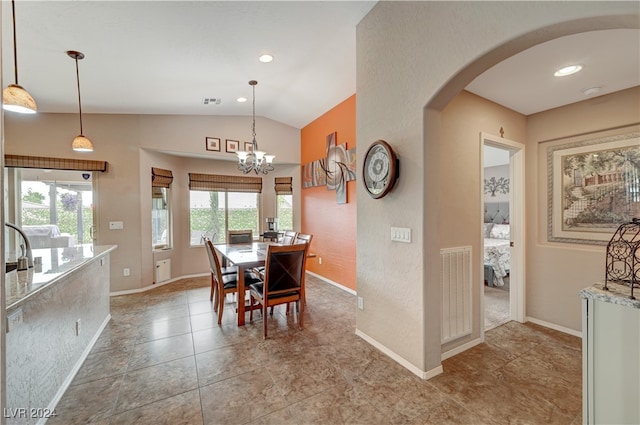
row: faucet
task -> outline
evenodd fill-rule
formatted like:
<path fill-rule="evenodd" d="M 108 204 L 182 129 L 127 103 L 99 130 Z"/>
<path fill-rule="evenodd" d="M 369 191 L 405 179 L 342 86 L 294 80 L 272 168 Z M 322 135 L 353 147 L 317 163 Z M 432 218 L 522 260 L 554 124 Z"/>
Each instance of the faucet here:
<path fill-rule="evenodd" d="M 15 230 L 21 235 L 25 242 L 27 254 L 28 262 L 28 267 L 31 268 L 33 267 L 33 257 L 30 242 L 27 236 L 22 229 L 11 223 L 5 222 L 5 225 Z"/>

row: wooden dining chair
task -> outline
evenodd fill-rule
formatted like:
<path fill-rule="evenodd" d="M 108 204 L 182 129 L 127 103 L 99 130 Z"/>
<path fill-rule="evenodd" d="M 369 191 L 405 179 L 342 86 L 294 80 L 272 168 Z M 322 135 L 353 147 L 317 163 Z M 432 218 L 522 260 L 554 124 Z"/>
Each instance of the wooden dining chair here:
<path fill-rule="evenodd" d="M 263 337 L 267 339 L 267 314 L 268 308 L 276 305 L 294 302 L 304 299 L 305 291 L 305 273 L 308 244 L 298 244 L 296 245 L 268 245 L 265 269 L 265 276 L 263 281 L 249 285 L 251 305 L 250 314 L 250 323 L 253 319 L 253 306 L 260 303 L 263 317 Z M 298 314 L 299 326 L 303 328 L 304 303 L 302 303 Z"/>
<path fill-rule="evenodd" d="M 227 244 L 251 244 L 253 241 L 253 235 L 252 230 L 248 229 L 249 230 L 229 230 L 227 233 Z"/>
<path fill-rule="evenodd" d="M 233 266 L 228 266 L 230 267 L 222 267 L 220 268 L 221 272 L 223 275 L 230 274 L 237 274 L 237 267 Z M 208 255 L 209 253 L 209 247 L 206 242 L 208 241 L 212 243 L 211 239 L 210 239 L 205 235 L 203 235 L 202 238 L 204 244 L 207 250 Z M 212 255 L 216 255 L 214 249 Z M 214 237 L 215 239 L 215 235 L 214 233 Z M 210 262 L 211 264 L 211 260 L 210 258 Z"/>
<path fill-rule="evenodd" d="M 284 232 L 282 240 L 278 242 L 284 245 L 289 245 L 293 244 L 297 235 L 297 232 L 289 230 L 288 230 Z"/>
<path fill-rule="evenodd" d="M 237 293 L 237 273 L 231 274 L 222 274 L 219 260 L 211 241 L 207 240 L 205 243 L 211 267 L 211 290 L 210 301 L 214 301 L 214 312 L 217 312 L 218 325 L 221 324 L 224 308 L 224 302 L 227 294 Z M 261 281 L 256 276 L 245 270 L 245 284 L 248 285 Z M 244 302 L 244 293 L 243 296 L 238 296 L 238 302 Z M 248 290 L 248 286 L 244 287 Z"/>
<path fill-rule="evenodd" d="M 294 239 L 293 245 L 294 244 L 310 244 L 312 240 L 313 236 L 314 235 L 309 234 L 297 233 Z"/>

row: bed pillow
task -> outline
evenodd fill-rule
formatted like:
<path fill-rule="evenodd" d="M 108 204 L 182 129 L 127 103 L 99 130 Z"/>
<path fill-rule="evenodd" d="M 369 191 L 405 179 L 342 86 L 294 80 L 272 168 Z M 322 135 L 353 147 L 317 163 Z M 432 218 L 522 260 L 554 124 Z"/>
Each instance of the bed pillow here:
<path fill-rule="evenodd" d="M 489 238 L 490 236 L 489 237 L 492 227 L 493 229 L 494 224 L 495 223 L 484 223 L 484 238 Z"/>
<path fill-rule="evenodd" d="M 495 224 L 491 229 L 490 231 L 489 238 L 496 239 L 510 239 L 510 225 L 506 224 Z"/>

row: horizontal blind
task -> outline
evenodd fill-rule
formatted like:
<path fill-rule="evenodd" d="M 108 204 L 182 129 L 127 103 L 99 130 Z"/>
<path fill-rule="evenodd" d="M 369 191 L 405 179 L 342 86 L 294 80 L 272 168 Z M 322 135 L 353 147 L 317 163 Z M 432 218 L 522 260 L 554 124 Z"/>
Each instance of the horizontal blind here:
<path fill-rule="evenodd" d="M 5 166 L 16 168 L 30 168 L 47 169 L 66 170 L 89 171 L 93 171 L 108 172 L 108 162 L 104 161 L 88 160 L 61 158 L 44 157 L 17 155 L 11 155 L 7 154 L 5 157 Z"/>
<path fill-rule="evenodd" d="M 232 176 L 207 174 L 189 173 L 189 190 L 237 192 L 262 193 L 262 177 Z"/>
<path fill-rule="evenodd" d="M 152 167 L 152 187 L 169 188 L 173 180 L 172 171 L 154 167 Z"/>
<path fill-rule="evenodd" d="M 292 185 L 292 177 L 275 177 L 275 191 L 277 195 L 284 195 L 293 194 Z"/>

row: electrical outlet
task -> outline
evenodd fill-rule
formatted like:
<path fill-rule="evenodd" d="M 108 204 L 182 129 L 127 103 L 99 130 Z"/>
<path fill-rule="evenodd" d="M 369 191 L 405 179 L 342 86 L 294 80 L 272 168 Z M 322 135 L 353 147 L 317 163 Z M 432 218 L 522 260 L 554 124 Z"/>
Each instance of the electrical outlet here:
<path fill-rule="evenodd" d="M 123 271 L 123 276 L 130 276 L 130 268 L 124 268 Z"/>
<path fill-rule="evenodd" d="M 363 297 L 357 297 L 357 303 L 358 307 L 360 310 L 364 310 L 364 302 Z"/>
<path fill-rule="evenodd" d="M 76 336 L 79 336 L 81 328 L 81 320 L 79 319 L 77 319 L 75 328 Z"/>
<path fill-rule="evenodd" d="M 318 260 L 319 264 L 322 265 L 322 257 L 319 257 Z"/>

